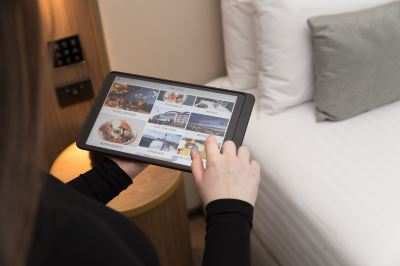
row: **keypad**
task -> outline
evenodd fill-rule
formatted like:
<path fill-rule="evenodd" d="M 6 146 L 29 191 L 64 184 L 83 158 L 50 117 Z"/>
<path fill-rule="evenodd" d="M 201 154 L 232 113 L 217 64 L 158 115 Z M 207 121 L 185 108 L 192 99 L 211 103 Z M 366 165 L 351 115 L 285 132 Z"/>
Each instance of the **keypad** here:
<path fill-rule="evenodd" d="M 65 66 L 82 62 L 84 59 L 80 42 L 78 35 L 72 36 L 57 40 L 53 42 L 54 60 L 54 67 L 57 68 Z"/>

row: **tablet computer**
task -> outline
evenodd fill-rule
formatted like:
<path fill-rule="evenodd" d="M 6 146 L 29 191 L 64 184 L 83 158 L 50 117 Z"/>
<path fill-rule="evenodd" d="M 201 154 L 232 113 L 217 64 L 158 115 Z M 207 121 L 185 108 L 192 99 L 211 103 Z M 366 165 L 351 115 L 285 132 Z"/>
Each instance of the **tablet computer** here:
<path fill-rule="evenodd" d="M 220 147 L 225 140 L 233 140 L 237 146 L 241 146 L 254 103 L 254 96 L 247 93 L 227 90 L 167 80 L 117 72 L 111 72 L 107 77 L 82 128 L 77 141 L 77 146 L 82 149 L 133 159 L 157 165 L 176 169 L 191 172 L 191 150 L 196 149 L 206 165 L 206 156 L 204 146 L 206 138 L 211 134 L 215 136 Z"/>

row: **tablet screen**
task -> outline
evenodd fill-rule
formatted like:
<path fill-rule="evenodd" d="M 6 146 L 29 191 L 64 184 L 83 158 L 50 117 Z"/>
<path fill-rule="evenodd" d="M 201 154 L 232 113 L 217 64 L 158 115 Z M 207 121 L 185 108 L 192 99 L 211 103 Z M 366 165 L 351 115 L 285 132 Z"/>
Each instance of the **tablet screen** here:
<path fill-rule="evenodd" d="M 205 151 L 204 144 L 207 136 L 211 134 L 216 136 L 219 146 L 223 143 L 232 115 L 237 100 L 237 96 L 178 86 L 125 77 L 116 77 L 113 82 L 97 117 L 87 140 L 86 144 L 125 153 L 160 159 L 187 166 L 191 164 L 190 151 L 197 150 L 205 164 Z"/>

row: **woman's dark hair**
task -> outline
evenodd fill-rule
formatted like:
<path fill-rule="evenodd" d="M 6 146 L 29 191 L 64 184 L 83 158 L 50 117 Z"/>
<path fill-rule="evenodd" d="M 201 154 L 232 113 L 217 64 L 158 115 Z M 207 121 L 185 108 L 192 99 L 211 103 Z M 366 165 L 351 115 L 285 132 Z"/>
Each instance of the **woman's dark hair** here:
<path fill-rule="evenodd" d="M 0 246 L 0 265 L 6 266 L 10 265 L 14 266 L 25 265 L 27 256 L 34 230 L 36 215 L 42 183 L 42 179 L 35 168 L 40 158 L 38 139 L 39 141 L 39 124 L 38 117 L 39 107 L 38 100 L 40 96 L 39 84 L 40 80 L 39 65 L 41 36 L 40 31 L 41 25 L 37 0 L 0 0 L 0 7 L 0 126 Z"/>

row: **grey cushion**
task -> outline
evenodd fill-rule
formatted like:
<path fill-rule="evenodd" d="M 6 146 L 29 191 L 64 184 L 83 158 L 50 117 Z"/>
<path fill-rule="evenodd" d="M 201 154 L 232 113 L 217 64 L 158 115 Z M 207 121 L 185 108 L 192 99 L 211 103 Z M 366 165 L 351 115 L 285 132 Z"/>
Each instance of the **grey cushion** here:
<path fill-rule="evenodd" d="M 345 119 L 400 99 L 400 3 L 399 1 L 355 13 L 315 17 L 308 20 L 313 39 L 314 75 L 314 95 L 317 113 L 317 121 L 330 120 L 336 121 Z"/>

